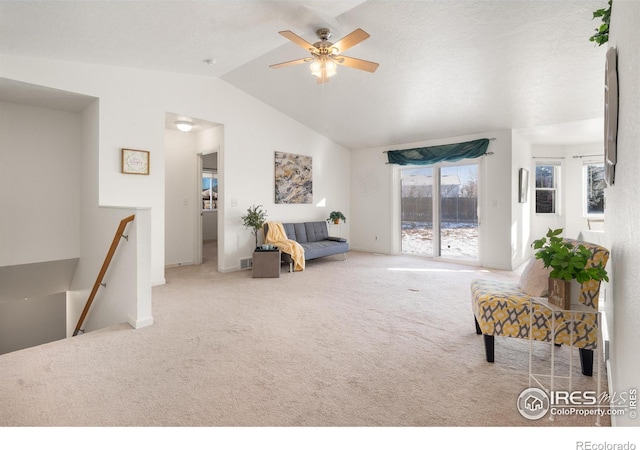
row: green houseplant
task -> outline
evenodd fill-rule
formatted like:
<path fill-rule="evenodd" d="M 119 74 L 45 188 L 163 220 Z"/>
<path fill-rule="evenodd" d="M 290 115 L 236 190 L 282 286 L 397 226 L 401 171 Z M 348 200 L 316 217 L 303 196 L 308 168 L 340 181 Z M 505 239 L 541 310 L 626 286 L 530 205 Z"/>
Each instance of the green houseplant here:
<path fill-rule="evenodd" d="M 339 211 L 332 211 L 329 216 L 329 217 L 326 222 L 332 222 L 336 224 L 338 224 L 340 220 L 341 220 L 346 223 L 346 217 Z"/>
<path fill-rule="evenodd" d="M 571 301 L 571 283 L 574 279 L 579 285 L 590 280 L 601 281 L 609 281 L 606 270 L 600 265 L 587 267 L 588 262 L 592 255 L 590 250 L 584 246 L 565 241 L 561 236 L 563 229 L 552 230 L 551 227 L 543 238 L 535 240 L 531 245 L 536 251 L 535 258 L 542 260 L 545 268 L 551 268 L 549 275 L 549 301 L 565 309 L 570 309 Z M 579 288 L 575 287 L 574 295 L 579 295 Z"/>
<path fill-rule="evenodd" d="M 598 17 L 602 18 L 602 24 L 597 28 L 595 30 L 596 33 L 589 38 L 590 41 L 596 43 L 600 46 L 608 42 L 609 29 L 611 12 L 612 6 L 612 0 L 608 0 L 608 7 L 596 10 L 593 14 L 593 19 L 598 18 Z"/>
<path fill-rule="evenodd" d="M 247 214 L 241 216 L 242 221 L 245 228 L 250 228 L 255 238 L 255 246 L 258 247 L 258 232 L 263 226 L 266 221 L 267 214 L 266 211 L 262 210 L 262 205 L 253 205 L 247 209 Z"/>
<path fill-rule="evenodd" d="M 545 237 L 536 240 L 532 243 L 532 247 L 536 250 L 535 258 L 542 259 L 545 268 L 551 267 L 550 277 L 568 281 L 575 279 L 579 283 L 583 283 L 590 280 L 603 281 L 601 280 L 609 281 L 606 270 L 600 266 L 586 268 L 586 264 L 591 256 L 591 252 L 583 245 L 576 245 L 565 241 L 561 236 L 563 229 L 549 230 Z"/>

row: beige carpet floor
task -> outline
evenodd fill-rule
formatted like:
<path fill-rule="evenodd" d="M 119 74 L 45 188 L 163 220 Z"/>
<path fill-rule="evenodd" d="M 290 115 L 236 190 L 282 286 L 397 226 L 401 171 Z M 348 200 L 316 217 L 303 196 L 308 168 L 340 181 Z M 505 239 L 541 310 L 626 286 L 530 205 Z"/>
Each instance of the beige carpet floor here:
<path fill-rule="evenodd" d="M 220 274 L 210 248 L 203 265 L 167 269 L 167 284 L 153 289 L 154 326 L 134 330 L 125 324 L 0 356 L 0 426 L 71 426 L 210 427 L 236 426 L 267 427 L 487 427 L 593 427 L 593 417 L 566 416 L 533 421 L 523 418 L 516 409 L 517 396 L 528 386 L 529 343 L 520 339 L 496 338 L 496 361 L 493 365 L 485 361 L 482 336 L 476 336 L 470 304 L 469 284 L 474 277 L 517 279 L 517 273 L 494 271 L 422 258 L 350 252 L 346 261 L 331 257 L 308 262 L 305 272 L 289 273 L 283 264 L 281 278 L 252 278 L 251 270 Z M 573 389 L 595 389 L 596 377 L 581 376 L 577 349 L 574 353 Z M 536 342 L 533 359 L 540 367 L 549 360 L 550 346 Z M 555 365 L 559 371 L 567 371 L 568 349 L 559 348 Z"/>

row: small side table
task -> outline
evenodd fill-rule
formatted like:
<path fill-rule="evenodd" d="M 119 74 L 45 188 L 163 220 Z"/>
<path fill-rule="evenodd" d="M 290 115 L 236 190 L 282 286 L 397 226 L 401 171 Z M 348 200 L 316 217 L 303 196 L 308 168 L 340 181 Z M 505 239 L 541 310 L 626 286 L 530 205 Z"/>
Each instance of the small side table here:
<path fill-rule="evenodd" d="M 570 335 L 569 354 L 569 372 L 567 376 L 555 375 L 555 338 L 558 331 L 558 327 L 564 323 L 571 322 L 576 323 L 581 321 L 577 316 L 586 314 L 595 315 L 598 324 L 597 335 L 597 344 L 594 350 L 595 365 L 597 370 L 597 398 L 600 398 L 601 390 L 601 354 L 602 348 L 601 329 L 602 319 L 599 311 L 596 311 L 581 304 L 572 304 L 570 310 L 565 310 L 548 302 L 548 298 L 538 297 L 532 297 L 530 305 L 529 352 L 529 388 L 534 382 L 548 394 L 554 392 L 554 382 L 556 378 L 567 379 L 569 383 L 568 389 L 572 392 L 572 383 L 573 361 L 572 354 L 574 337 L 573 332 L 573 327 Z M 550 371 L 548 375 L 533 373 L 532 359 L 533 325 L 534 305 L 538 305 L 549 310 L 551 314 L 550 329 L 550 344 L 551 352 Z M 563 321 L 556 323 L 556 314 L 569 315 L 569 320 Z M 596 426 L 600 426 L 601 420 L 600 415 L 596 413 Z M 540 378 L 548 378 L 549 382 L 548 388 L 546 387 Z M 550 413 L 549 420 L 554 421 L 554 414 Z"/>
<path fill-rule="evenodd" d="M 281 258 L 281 253 L 279 249 L 275 249 L 273 250 L 256 250 L 253 254 L 252 266 L 253 278 L 280 278 Z"/>

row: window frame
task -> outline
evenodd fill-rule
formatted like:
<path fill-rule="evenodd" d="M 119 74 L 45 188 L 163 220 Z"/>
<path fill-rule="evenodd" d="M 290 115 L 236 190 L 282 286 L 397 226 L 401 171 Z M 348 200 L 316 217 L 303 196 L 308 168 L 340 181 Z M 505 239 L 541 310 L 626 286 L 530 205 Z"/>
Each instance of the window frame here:
<path fill-rule="evenodd" d="M 533 178 L 534 188 L 534 196 L 533 207 L 536 215 L 545 216 L 561 216 L 561 181 L 562 163 L 558 161 L 540 160 L 542 161 L 536 161 L 534 165 L 534 174 Z M 538 191 L 554 191 L 553 200 L 554 212 L 538 212 Z M 538 166 L 549 166 L 553 167 L 553 181 L 554 186 L 550 188 L 544 187 L 538 187 Z"/>
<path fill-rule="evenodd" d="M 582 174 L 582 185 L 581 189 L 582 193 L 582 200 L 583 216 L 587 218 L 604 218 L 604 204 L 606 200 L 604 200 L 605 194 L 606 185 L 604 181 L 604 172 L 605 168 L 604 161 L 594 160 L 587 160 L 583 161 Z M 589 213 L 588 208 L 588 171 L 589 166 L 601 166 L 603 173 L 603 212 L 599 213 Z"/>
<path fill-rule="evenodd" d="M 202 195 L 201 206 L 201 211 L 206 212 L 217 211 L 217 205 L 218 197 L 217 199 L 218 179 L 217 172 L 209 170 L 203 170 L 201 177 L 201 192 L 205 191 L 203 184 L 204 179 L 211 179 L 212 188 L 215 183 L 215 191 L 216 193 L 215 200 L 212 194 L 206 201 Z M 204 208 L 207 200 L 211 206 L 208 208 Z"/>

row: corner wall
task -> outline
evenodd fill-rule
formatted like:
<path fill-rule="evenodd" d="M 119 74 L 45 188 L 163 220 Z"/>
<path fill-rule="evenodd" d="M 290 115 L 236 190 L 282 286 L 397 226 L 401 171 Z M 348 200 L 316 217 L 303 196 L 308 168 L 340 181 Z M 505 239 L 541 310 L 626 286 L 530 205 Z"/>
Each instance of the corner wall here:
<path fill-rule="evenodd" d="M 603 143 L 587 143 L 574 145 L 532 145 L 532 152 L 533 158 L 531 162 L 531 192 L 534 200 L 530 203 L 530 212 L 532 220 L 532 236 L 534 240 L 545 235 L 549 228 L 556 229 L 560 228 L 564 229 L 563 236 L 571 238 L 577 238 L 580 231 L 588 230 L 587 217 L 584 212 L 583 201 L 583 191 L 584 185 L 583 172 L 583 165 L 587 162 L 602 162 L 604 157 Z M 554 215 L 540 215 L 535 213 L 535 169 L 536 161 L 545 161 L 545 158 L 561 164 L 560 196 L 559 200 L 560 214 Z M 604 194 L 608 197 L 608 191 Z"/>
<path fill-rule="evenodd" d="M 129 239 L 122 238 L 103 281 L 107 285 L 99 289 L 82 328 L 87 332 L 116 324 L 127 323 L 136 328 L 152 324 L 151 297 L 151 240 L 150 211 L 146 209 L 102 206 L 98 205 L 98 181 L 99 131 L 100 125 L 99 102 L 95 101 L 82 112 L 82 149 L 80 157 L 81 188 L 80 193 L 80 257 L 67 298 L 67 336 L 71 336 L 104 262 L 121 220 L 133 214 L 136 218 L 127 225 L 124 233 Z"/>
<path fill-rule="evenodd" d="M 2 210 L 0 217 L 0 266 L 5 266 L 77 258 L 80 252 L 80 189 L 81 119 L 79 113 L 74 113 L 12 103 L 0 102 L 0 203 Z"/>
<path fill-rule="evenodd" d="M 512 168 L 511 172 L 512 178 L 512 202 L 513 206 L 512 213 L 511 249 L 512 255 L 512 267 L 516 268 L 522 264 L 530 258 L 532 254 L 532 249 L 530 245 L 532 241 L 531 234 L 531 205 L 535 203 L 535 193 L 533 188 L 534 184 L 535 173 L 532 169 L 532 153 L 531 146 L 518 132 L 512 132 L 513 153 Z M 520 189 L 519 183 L 520 175 L 520 169 L 526 169 L 528 172 L 528 178 L 526 198 L 526 202 L 520 203 L 519 199 Z"/>
<path fill-rule="evenodd" d="M 631 389 L 640 389 L 640 361 L 636 347 L 640 341 L 640 301 L 638 294 L 637 269 L 640 265 L 640 240 L 638 229 L 640 222 L 640 209 L 638 205 L 638 192 L 640 188 L 640 159 L 638 155 L 638 144 L 640 140 L 640 109 L 637 102 L 640 97 L 640 82 L 638 78 L 640 71 L 640 33 L 637 25 L 640 21 L 640 2 L 615 0 L 612 9 L 609 47 L 617 47 L 618 59 L 619 102 L 617 149 L 618 160 L 615 170 L 615 184 L 606 190 L 605 231 L 610 245 L 611 259 L 610 287 L 607 291 L 607 303 L 612 305 L 611 325 L 609 329 L 612 388 L 614 392 L 627 392 Z M 639 419 L 627 415 L 615 418 L 614 425 L 639 426 Z M 602 65 L 603 72 L 606 65 L 604 59 Z"/>

